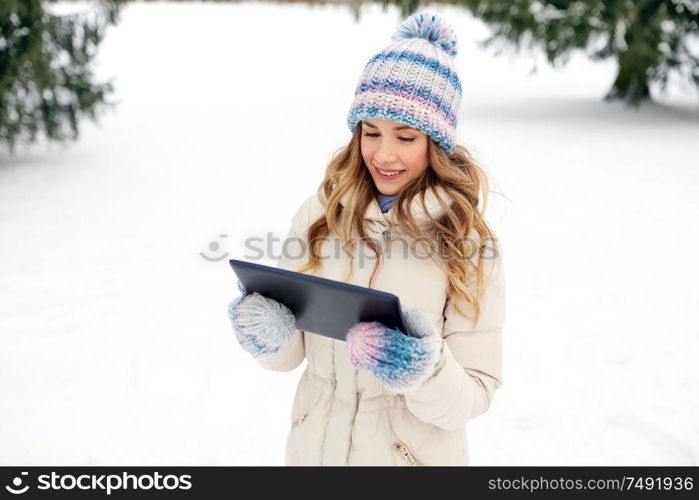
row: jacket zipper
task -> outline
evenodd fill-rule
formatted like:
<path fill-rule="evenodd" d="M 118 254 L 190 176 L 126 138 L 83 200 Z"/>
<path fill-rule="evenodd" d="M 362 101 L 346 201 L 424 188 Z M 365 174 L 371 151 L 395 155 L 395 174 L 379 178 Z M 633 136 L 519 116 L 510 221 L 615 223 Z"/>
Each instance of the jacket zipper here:
<path fill-rule="evenodd" d="M 294 427 L 295 427 L 299 425 L 304 422 L 305 418 L 306 420 L 307 415 L 303 415 L 291 426 Z"/>
<path fill-rule="evenodd" d="M 419 463 L 415 457 L 405 445 L 401 441 L 397 441 L 392 444 L 394 448 L 401 457 L 405 460 L 408 465 L 415 466 L 419 464 Z"/>

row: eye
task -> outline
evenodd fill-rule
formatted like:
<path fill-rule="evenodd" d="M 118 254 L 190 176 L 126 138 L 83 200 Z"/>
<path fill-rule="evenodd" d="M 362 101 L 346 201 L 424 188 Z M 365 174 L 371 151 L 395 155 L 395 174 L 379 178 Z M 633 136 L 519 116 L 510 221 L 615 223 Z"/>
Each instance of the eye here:
<path fill-rule="evenodd" d="M 398 139 L 404 142 L 409 143 L 414 141 L 416 139 L 412 138 L 407 138 L 399 137 Z M 372 133 L 364 133 L 364 136 L 369 137 L 378 137 L 379 135 L 380 134 Z"/>

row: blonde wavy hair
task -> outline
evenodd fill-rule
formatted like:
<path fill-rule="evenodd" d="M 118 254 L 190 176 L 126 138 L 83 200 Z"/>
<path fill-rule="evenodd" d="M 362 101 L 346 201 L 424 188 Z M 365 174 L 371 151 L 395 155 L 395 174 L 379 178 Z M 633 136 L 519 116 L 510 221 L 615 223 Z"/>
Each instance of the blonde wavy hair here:
<path fill-rule="evenodd" d="M 429 166 L 423 175 L 406 186 L 397 196 L 393 207 L 398 225 L 403 233 L 419 241 L 430 241 L 436 252 L 432 254 L 434 260 L 448 275 L 448 298 L 461 299 L 474 308 L 475 316 L 472 320 L 475 327 L 479 314 L 484 288 L 484 254 L 489 250 L 499 255 L 499 245 L 484 217 L 488 202 L 489 183 L 485 172 L 476 162 L 466 147 L 457 145 L 453 153 L 449 156 L 428 136 Z M 297 272 L 316 271 L 321 265 L 320 252 L 323 241 L 332 234 L 340 238 L 353 256 L 357 241 L 350 236 L 354 233 L 378 256 L 370 278 L 369 289 L 373 286 L 376 274 L 383 260 L 383 252 L 373 240 L 367 237 L 364 225 L 364 215 L 369 205 L 375 198 L 377 190 L 361 153 L 361 121 L 348 144 L 336 151 L 330 161 L 317 193 L 325 208 L 324 214 L 309 227 L 304 237 L 309 250 L 307 261 Z M 445 213 L 436 219 L 426 210 L 424 198 L 426 190 L 440 185 L 452 201 L 450 205 L 439 199 Z M 427 224 L 418 224 L 408 209 L 416 196 L 420 196 L 422 205 L 429 220 Z M 478 242 L 467 239 L 474 227 L 480 237 Z M 474 265 L 471 260 L 476 250 L 477 246 L 478 264 Z M 466 318 L 466 314 L 454 301 L 456 310 Z M 353 259 L 351 258 L 347 276 L 351 276 Z M 345 204 L 340 203 L 343 198 L 347 199 Z M 482 209 L 477 208 L 482 200 Z"/>

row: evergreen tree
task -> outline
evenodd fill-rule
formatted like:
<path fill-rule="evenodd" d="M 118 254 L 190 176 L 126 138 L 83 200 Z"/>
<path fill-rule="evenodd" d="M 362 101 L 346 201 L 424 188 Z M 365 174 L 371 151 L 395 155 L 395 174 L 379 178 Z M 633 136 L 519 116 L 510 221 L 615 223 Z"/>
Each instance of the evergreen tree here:
<path fill-rule="evenodd" d="M 583 49 L 593 61 L 614 57 L 618 63 L 618 74 L 604 99 L 619 99 L 635 106 L 650 98 L 649 83 L 658 82 L 665 90 L 669 74 L 675 72 L 685 81 L 699 87 L 699 1 L 695 0 L 560 0 L 549 1 L 536 0 L 450 0 L 454 4 L 465 5 L 478 18 L 490 25 L 494 30 L 492 35 L 481 43 L 485 48 L 496 42 L 514 45 L 517 51 L 523 46 L 543 49 L 550 64 L 567 63 L 572 50 Z M 412 13 L 416 8 L 417 0 L 397 0 L 403 7 L 403 14 Z"/>
<path fill-rule="evenodd" d="M 47 0 L 0 0 L 0 141 L 12 152 L 17 142 L 35 142 L 38 134 L 43 133 L 48 139 L 61 142 L 78 137 L 78 121 L 83 115 L 95 120 L 102 106 L 110 105 L 106 98 L 112 91 L 111 84 L 95 82 L 91 66 L 97 47 L 103 38 L 106 26 L 117 21 L 119 7 L 123 0 L 101 0 L 92 19 L 80 14 L 60 15 L 49 13 L 46 8 Z"/>

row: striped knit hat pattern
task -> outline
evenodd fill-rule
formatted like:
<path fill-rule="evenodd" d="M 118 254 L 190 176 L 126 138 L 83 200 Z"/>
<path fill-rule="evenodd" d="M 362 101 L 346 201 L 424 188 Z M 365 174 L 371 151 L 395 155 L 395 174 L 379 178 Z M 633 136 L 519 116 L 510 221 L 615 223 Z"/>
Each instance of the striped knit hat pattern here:
<path fill-rule="evenodd" d="M 392 37 L 393 42 L 371 58 L 365 66 L 355 90 L 355 95 L 349 111 L 347 123 L 352 134 L 359 120 L 375 117 L 386 119 L 406 124 L 421 131 L 432 138 L 448 155 L 455 150 L 457 118 L 462 91 L 454 60 L 457 50 L 457 39 L 453 28 L 438 16 L 426 13 L 416 13 L 404 20 Z"/>

